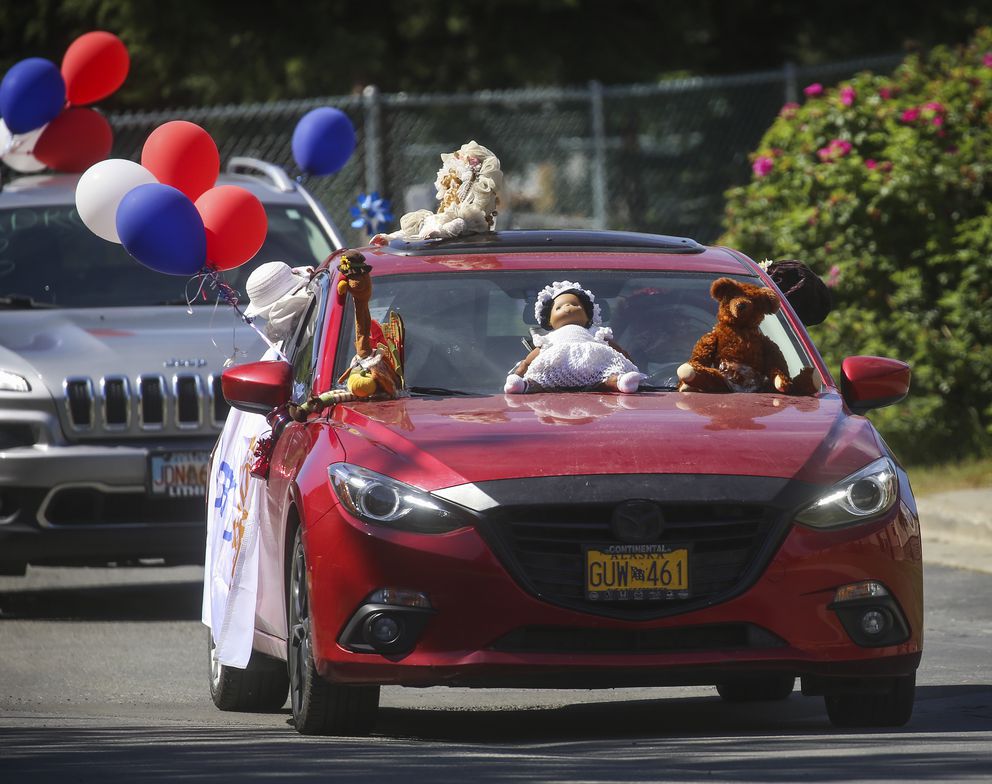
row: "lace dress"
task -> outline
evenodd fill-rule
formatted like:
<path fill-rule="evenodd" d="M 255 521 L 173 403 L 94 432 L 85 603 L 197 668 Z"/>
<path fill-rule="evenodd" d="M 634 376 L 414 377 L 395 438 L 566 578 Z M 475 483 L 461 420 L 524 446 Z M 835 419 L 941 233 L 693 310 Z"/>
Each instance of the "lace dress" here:
<path fill-rule="evenodd" d="M 587 328 L 577 325 L 566 325 L 543 336 L 535 336 L 534 345 L 540 348 L 539 354 L 531 363 L 524 376 L 526 380 L 535 382 L 546 389 L 561 388 L 579 388 L 598 384 L 613 376 L 629 372 L 638 372 L 637 367 L 623 355 L 611 347 L 607 342 L 613 335 L 609 328 Z"/>

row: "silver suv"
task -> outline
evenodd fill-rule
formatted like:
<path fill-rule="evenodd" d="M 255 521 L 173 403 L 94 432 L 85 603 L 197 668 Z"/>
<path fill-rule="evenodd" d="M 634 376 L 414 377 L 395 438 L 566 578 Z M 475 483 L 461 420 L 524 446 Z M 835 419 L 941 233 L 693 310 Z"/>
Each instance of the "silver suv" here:
<path fill-rule="evenodd" d="M 166 563 L 202 563 L 205 530 L 204 501 L 208 457 L 229 410 L 219 387 L 225 361 L 257 360 L 265 346 L 209 288 L 187 307 L 187 279 L 147 270 L 121 248 L 90 233 L 75 211 L 74 196 L 78 175 L 26 176 L 6 183 L 0 191 L 0 574 L 23 574 L 27 564 L 105 564 L 163 558 Z M 341 234 L 321 206 L 280 168 L 254 159 L 234 158 L 217 184 L 236 184 L 253 192 L 266 207 L 269 225 L 266 243 L 252 262 L 224 275 L 238 292 L 257 263 L 282 259 L 293 266 L 317 264 L 342 243 Z"/>

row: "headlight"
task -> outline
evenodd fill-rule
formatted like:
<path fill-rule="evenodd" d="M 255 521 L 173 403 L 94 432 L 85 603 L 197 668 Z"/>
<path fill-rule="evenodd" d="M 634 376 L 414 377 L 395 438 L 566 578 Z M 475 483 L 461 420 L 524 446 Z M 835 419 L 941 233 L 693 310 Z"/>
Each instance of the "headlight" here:
<path fill-rule="evenodd" d="M 19 392 L 29 392 L 31 388 L 30 384 L 26 378 L 21 375 L 5 370 L 0 370 L 0 391 Z"/>
<path fill-rule="evenodd" d="M 333 463 L 328 468 L 330 482 L 341 503 L 355 516 L 368 522 L 423 533 L 440 533 L 471 525 L 472 521 L 468 513 L 417 488 L 364 468 L 345 463 Z"/>
<path fill-rule="evenodd" d="M 893 506 L 897 498 L 898 482 L 894 465 L 888 458 L 881 458 L 841 481 L 816 501 L 801 511 L 795 518 L 799 523 L 818 528 L 829 528 L 858 522 L 886 512 Z"/>

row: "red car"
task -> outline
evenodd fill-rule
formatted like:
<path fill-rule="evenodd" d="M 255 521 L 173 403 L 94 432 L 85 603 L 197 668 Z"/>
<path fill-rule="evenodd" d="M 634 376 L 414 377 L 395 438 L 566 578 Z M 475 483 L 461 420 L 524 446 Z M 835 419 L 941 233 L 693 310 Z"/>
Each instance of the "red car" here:
<path fill-rule="evenodd" d="M 762 268 L 738 251 L 673 237 L 612 232 L 526 231 L 436 241 L 406 242 L 362 249 L 373 270 L 372 316 L 381 320 L 393 309 L 406 321 L 406 398 L 340 404 L 278 433 L 265 493 L 253 657 L 246 671 L 215 666 L 213 690 L 217 705 L 242 709 L 281 708 L 288 682 L 296 728 L 302 733 L 361 734 L 373 728 L 380 686 L 620 687 L 712 684 L 727 701 L 785 699 L 800 677 L 803 695 L 823 695 L 830 720 L 840 726 L 898 726 L 910 720 L 923 634 L 921 538 L 917 510 L 905 471 L 863 413 L 901 400 L 909 391 L 909 367 L 895 360 L 866 356 L 846 358 L 835 382 L 791 306 L 765 318 L 760 329 L 779 345 L 792 374 L 812 365 L 824 380 L 817 395 L 678 393 L 675 371 L 716 318 L 710 285 L 719 276 L 775 287 Z M 556 280 L 575 281 L 594 292 L 615 339 L 648 377 L 637 394 L 574 392 L 505 395 L 506 373 L 529 352 L 522 339 L 537 332 L 533 310 L 536 293 Z M 353 356 L 353 304 L 337 297 L 334 257 L 322 267 L 320 291 L 289 347 L 290 362 L 257 362 L 225 371 L 224 393 L 234 407 L 258 412 L 334 388 Z"/>

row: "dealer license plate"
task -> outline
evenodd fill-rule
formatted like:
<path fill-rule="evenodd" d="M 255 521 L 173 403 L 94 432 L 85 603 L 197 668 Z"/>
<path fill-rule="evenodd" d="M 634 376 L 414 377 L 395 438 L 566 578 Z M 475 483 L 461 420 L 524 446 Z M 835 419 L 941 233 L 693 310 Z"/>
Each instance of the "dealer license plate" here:
<path fill-rule="evenodd" d="M 682 599 L 689 597 L 689 560 L 687 547 L 658 544 L 644 545 L 611 545 L 587 548 L 585 552 L 585 585 L 587 598 L 596 601 L 640 601 Z"/>
<path fill-rule="evenodd" d="M 154 496 L 167 497 L 190 497 L 205 496 L 208 479 L 208 468 L 210 453 L 206 451 L 175 451 L 149 454 L 149 493 Z"/>

